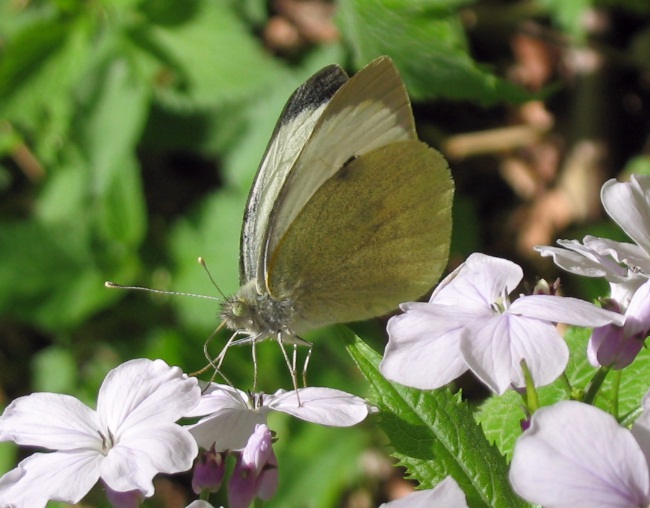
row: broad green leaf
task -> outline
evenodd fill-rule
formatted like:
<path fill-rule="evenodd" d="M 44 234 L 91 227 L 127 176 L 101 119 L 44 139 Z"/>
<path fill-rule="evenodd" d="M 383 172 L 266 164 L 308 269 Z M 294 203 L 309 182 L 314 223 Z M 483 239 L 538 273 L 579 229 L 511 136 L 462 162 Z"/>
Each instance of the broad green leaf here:
<path fill-rule="evenodd" d="M 175 290 L 183 291 L 218 297 L 220 296 L 203 269 L 196 261 L 199 256 L 204 258 L 212 276 L 226 295 L 234 293 L 239 287 L 239 264 L 238 257 L 239 237 L 246 195 L 223 190 L 205 200 L 193 217 L 179 219 L 171 233 L 170 252 L 174 263 L 177 268 L 170 278 Z M 216 311 L 219 302 L 187 298 L 177 298 L 174 303 L 182 320 L 190 327 L 200 327 L 204 331 L 212 330 L 217 326 Z"/>
<path fill-rule="evenodd" d="M 277 76 L 278 68 L 276 63 L 267 55 L 249 31 L 223 2 L 199 2 L 192 17 L 177 25 L 151 27 L 150 40 L 176 63 L 176 68 L 169 69 L 170 75 L 157 89 L 159 98 L 169 107 L 184 107 L 213 106 L 262 93 Z M 181 10 L 183 4 L 175 2 L 176 7 Z"/>
<path fill-rule="evenodd" d="M 471 410 L 458 394 L 452 394 L 446 390 L 424 391 L 409 388 L 388 382 L 378 370 L 380 356 L 348 331 L 346 341 L 348 350 L 370 383 L 373 394 L 371 401 L 380 409 L 379 424 L 390 440 L 400 465 L 406 467 L 409 477 L 417 480 L 422 488 L 432 488 L 449 474 L 456 480 L 467 497 L 469 505 L 490 507 L 527 506 L 512 492 L 507 478 L 508 468 L 504 458 L 493 445 L 489 444 L 480 426 L 475 422 Z"/>
<path fill-rule="evenodd" d="M 521 434 L 520 420 L 526 417 L 523 411 L 523 403 L 521 397 L 512 390 L 501 396 L 494 395 L 484 403 L 476 415 L 491 442 L 495 443 L 503 453 L 510 457 L 516 440 Z M 633 364 L 623 370 L 619 388 L 618 415 L 622 417 L 638 408 L 642 398 L 648 390 L 648 372 L 650 372 L 650 351 L 646 348 L 638 355 Z M 566 372 L 573 391 L 579 394 L 583 392 L 598 370 L 588 363 L 586 349 L 590 329 L 571 328 L 565 335 L 571 353 Z M 541 407 L 572 397 L 566 385 L 561 379 L 548 386 L 539 388 L 538 391 Z M 610 372 L 599 392 L 595 405 L 609 412 L 611 407 L 614 385 L 614 373 Z"/>
<path fill-rule="evenodd" d="M 125 59 L 109 60 L 97 76 L 96 87 L 79 115 L 77 131 L 92 180 L 89 192 L 97 214 L 98 231 L 107 241 L 115 241 L 131 246 L 137 246 L 145 233 L 146 223 L 144 199 L 138 162 L 135 156 L 135 149 L 140 138 L 149 108 L 149 92 L 133 73 Z"/>
<path fill-rule="evenodd" d="M 392 0 L 342 0 L 339 4 L 337 18 L 343 37 L 352 47 L 355 64 L 361 67 L 380 55 L 385 54 L 393 58 L 403 77 L 412 96 L 417 99 L 432 99 L 439 98 L 472 100 L 484 105 L 489 105 L 501 101 L 523 101 L 530 97 L 527 93 L 513 84 L 499 78 L 475 62 L 469 54 L 463 30 L 457 15 L 443 11 L 428 12 L 424 9 L 414 9 L 411 2 L 399 6 Z"/>
<path fill-rule="evenodd" d="M 53 112 L 53 105 L 58 106 L 58 114 L 70 115 L 72 105 L 71 89 L 74 82 L 82 72 L 88 56 L 88 26 L 83 19 L 68 20 L 49 18 L 28 25 L 6 44 L 0 63 L 0 117 L 24 124 L 32 128 L 43 128 L 43 124 Z"/>
<path fill-rule="evenodd" d="M 0 225 L 0 257 L 3 261 L 0 266 L 0 313 L 11 314 L 49 330 L 68 329 L 78 324 L 112 298 L 103 286 L 104 277 L 96 267 L 90 250 L 89 231 L 83 221 L 45 225 L 35 221 L 5 222 Z"/>

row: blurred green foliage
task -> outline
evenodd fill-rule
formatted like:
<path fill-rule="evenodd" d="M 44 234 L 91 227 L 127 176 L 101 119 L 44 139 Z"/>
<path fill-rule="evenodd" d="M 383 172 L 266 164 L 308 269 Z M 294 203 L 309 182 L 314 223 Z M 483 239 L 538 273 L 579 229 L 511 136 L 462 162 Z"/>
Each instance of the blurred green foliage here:
<path fill-rule="evenodd" d="M 461 100 L 484 107 L 521 102 L 532 96 L 473 58 L 462 13 L 469 5 L 487 3 L 468 0 L 339 0 L 333 20 L 341 37 L 332 41 L 309 41 L 284 54 L 264 46 L 262 34 L 273 9 L 263 0 L 6 0 L 0 2 L 0 330 L 0 403 L 37 389 L 71 393 L 92 404 L 106 371 L 125 360 L 138 357 L 161 358 L 190 372 L 204 366 L 203 344 L 218 324 L 216 300 L 126 292 L 103 287 L 104 280 L 220 297 L 196 259 L 203 256 L 215 280 L 226 295 L 238 288 L 238 243 L 243 209 L 250 184 L 281 108 L 294 88 L 323 66 L 336 61 L 353 72 L 383 53 L 392 56 L 416 102 Z M 334 431 L 277 419 L 282 489 L 269 506 L 335 506 L 345 493 L 365 482 L 361 451 L 381 441 L 369 426 Z M 335 338 L 338 332 L 324 329 L 306 337 L 316 343 L 310 370 L 310 382 L 365 394 L 364 381 Z M 534 15 L 550 20 L 577 38 L 585 37 L 578 19 L 593 2 L 519 1 L 533 8 Z M 453 235 L 456 253 L 480 250 L 476 207 L 461 195 L 454 219 L 464 228 Z M 291 382 L 276 344 L 260 345 L 261 388 L 272 391 Z M 250 386 L 252 371 L 249 349 L 229 350 L 226 370 L 232 381 L 243 388 Z M 384 340 L 378 326 L 367 325 L 361 334 L 380 350 Z M 0 446 L 0 469 L 7 470 L 15 459 L 14 447 Z M 223 335 L 213 341 L 215 351 Z"/>

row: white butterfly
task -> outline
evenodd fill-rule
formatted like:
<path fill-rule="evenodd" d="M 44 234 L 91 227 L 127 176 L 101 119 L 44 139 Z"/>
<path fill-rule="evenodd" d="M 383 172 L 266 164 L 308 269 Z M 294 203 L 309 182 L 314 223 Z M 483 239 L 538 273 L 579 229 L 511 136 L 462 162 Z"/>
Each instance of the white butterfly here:
<path fill-rule="evenodd" d="M 271 337 L 283 344 L 307 344 L 298 334 L 333 323 L 361 320 L 387 313 L 403 302 L 420 298 L 438 280 L 446 264 L 450 239 L 453 183 L 444 157 L 417 139 L 409 98 L 398 72 L 389 57 L 379 57 L 350 79 L 338 65 L 327 66 L 295 90 L 282 112 L 257 173 L 247 203 L 241 235 L 240 256 L 240 290 L 223 302 L 220 314 L 224 325 L 235 332 L 228 344 L 254 343 Z"/>

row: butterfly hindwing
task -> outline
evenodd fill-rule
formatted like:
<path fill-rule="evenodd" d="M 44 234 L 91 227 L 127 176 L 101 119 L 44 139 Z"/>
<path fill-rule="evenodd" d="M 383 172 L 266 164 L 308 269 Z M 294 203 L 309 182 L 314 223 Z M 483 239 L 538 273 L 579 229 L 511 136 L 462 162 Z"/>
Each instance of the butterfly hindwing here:
<path fill-rule="evenodd" d="M 281 239 L 269 263 L 269 284 L 280 297 L 289 297 L 295 304 L 297 312 L 294 329 L 298 332 L 334 323 L 365 319 L 386 313 L 406 301 L 417 299 L 429 290 L 446 265 L 451 231 L 451 211 L 453 184 L 447 164 L 440 153 L 420 142 L 411 140 L 388 144 L 350 161 L 322 185 L 296 217 Z"/>

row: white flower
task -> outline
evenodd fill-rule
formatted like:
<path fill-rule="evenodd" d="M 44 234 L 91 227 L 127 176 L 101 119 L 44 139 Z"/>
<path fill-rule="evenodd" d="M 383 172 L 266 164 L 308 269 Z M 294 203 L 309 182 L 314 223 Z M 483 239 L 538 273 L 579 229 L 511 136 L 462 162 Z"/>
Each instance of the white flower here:
<path fill-rule="evenodd" d="M 197 454 L 197 445 L 188 431 L 173 423 L 198 404 L 201 392 L 195 379 L 185 377 L 179 368 L 169 366 L 161 360 L 138 359 L 127 362 L 110 371 L 100 388 L 96 412 L 69 395 L 37 393 L 17 399 L 8 406 L 0 418 L 0 441 L 13 441 L 20 445 L 33 446 L 53 450 L 49 453 L 34 453 L 0 479 L 0 506 L 25 507 L 44 507 L 49 499 L 73 503 L 79 502 L 100 478 L 111 489 L 117 492 L 139 491 L 149 497 L 154 491 L 152 480 L 157 473 L 173 473 L 188 470 Z"/>
<path fill-rule="evenodd" d="M 431 489 L 414 492 L 400 499 L 380 505 L 380 508 L 429 508 L 433 507 L 440 508 L 467 508 L 467 504 L 465 496 L 463 492 L 453 478 L 449 476 L 439 483 L 435 488 Z"/>
<path fill-rule="evenodd" d="M 226 385 L 213 383 L 204 391 L 200 404 L 186 416 L 206 416 L 197 423 L 187 427 L 201 447 L 208 449 L 214 445 L 215 451 L 236 450 L 244 448 L 257 425 L 266 423 L 267 415 L 272 411 L 278 411 L 290 414 L 303 420 L 328 426 L 342 427 L 354 425 L 362 421 L 372 409 L 363 399 L 339 390 L 328 388 L 309 387 L 299 389 L 300 406 L 295 391 L 280 390 L 273 395 L 261 394 L 250 395 L 242 391 Z"/>
<path fill-rule="evenodd" d="M 577 240 L 561 240 L 557 242 L 563 248 L 540 246 L 534 248 L 544 256 L 552 256 L 555 263 L 562 268 L 570 272 L 589 277 L 604 277 L 611 285 L 611 297 L 619 303 L 624 311 L 627 307 L 636 289 L 650 277 L 650 177 L 643 175 L 632 175 L 630 182 L 618 182 L 613 179 L 605 183 L 601 190 L 601 201 L 608 214 L 636 244 L 631 244 L 590 236 L 584 237 L 582 246 Z"/>
<path fill-rule="evenodd" d="M 501 394 L 510 386 L 522 387 L 526 384 L 520 363 L 525 360 L 536 386 L 543 386 L 552 382 L 563 372 L 568 360 L 568 348 L 556 328 L 555 323 L 559 322 L 582 326 L 600 326 L 610 323 L 622 324 L 623 317 L 580 300 L 549 295 L 521 296 L 512 303 L 507 295 L 520 283 L 523 274 L 520 267 L 509 261 L 480 254 L 473 254 L 456 270 L 441 282 L 428 303 L 408 303 L 401 306 L 405 313 L 390 319 L 388 325 L 389 341 L 379 369 L 386 378 L 408 386 L 424 389 L 433 389 L 443 386 L 470 369 L 492 390 Z"/>
<path fill-rule="evenodd" d="M 650 471 L 648 461 L 650 454 L 650 412 L 646 402 L 645 410 L 631 431 L 620 426 L 612 416 L 595 407 L 575 401 L 561 401 L 551 406 L 545 407 L 534 413 L 531 420 L 531 425 L 517 441 L 510 470 L 510 481 L 515 491 L 526 500 L 548 507 L 559 508 L 587 507 L 592 508 L 647 508 L 650 504 Z"/>

